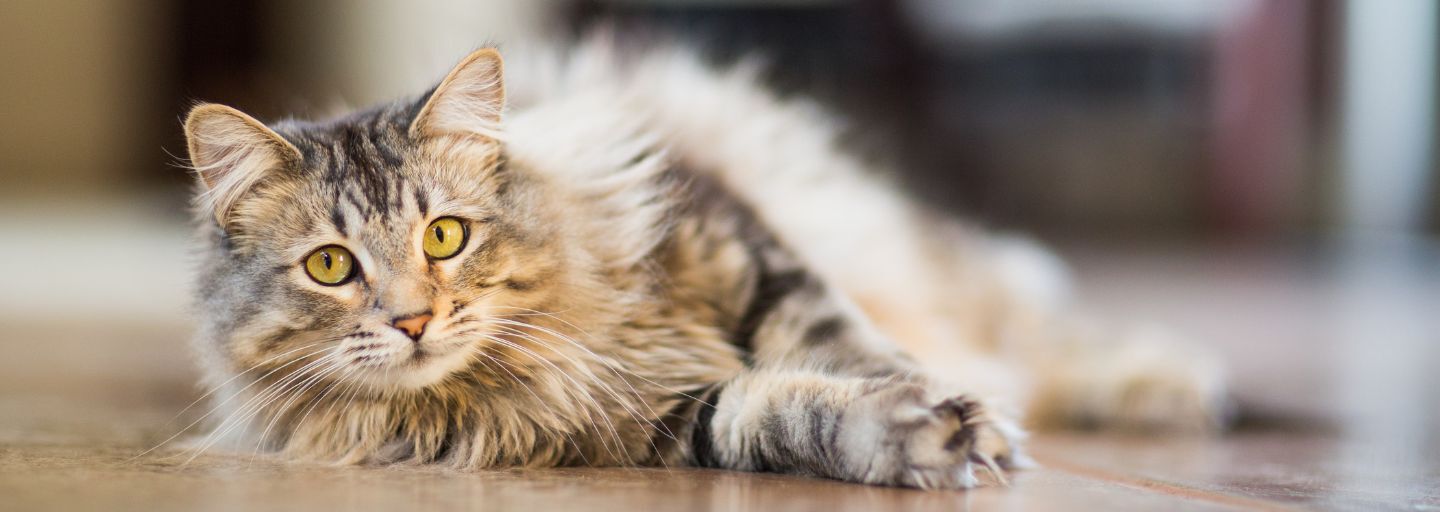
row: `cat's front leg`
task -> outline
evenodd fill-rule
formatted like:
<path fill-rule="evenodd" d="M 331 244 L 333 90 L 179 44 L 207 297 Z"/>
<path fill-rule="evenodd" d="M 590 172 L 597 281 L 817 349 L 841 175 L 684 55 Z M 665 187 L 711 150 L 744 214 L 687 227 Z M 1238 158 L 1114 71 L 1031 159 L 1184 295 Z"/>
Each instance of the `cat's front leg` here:
<path fill-rule="evenodd" d="M 1002 467 L 1023 459 L 1015 442 L 1019 431 L 1006 420 L 985 409 L 980 401 L 966 396 L 935 397 L 922 382 L 892 377 L 878 378 L 843 377 L 795 371 L 751 371 L 715 388 L 705 399 L 712 406 L 701 406 L 691 437 L 691 460 L 698 465 L 748 471 L 778 472 L 825 477 L 854 482 L 933 489 L 971 488 L 977 484 L 976 468 L 989 473 L 994 481 L 1004 481 Z"/>

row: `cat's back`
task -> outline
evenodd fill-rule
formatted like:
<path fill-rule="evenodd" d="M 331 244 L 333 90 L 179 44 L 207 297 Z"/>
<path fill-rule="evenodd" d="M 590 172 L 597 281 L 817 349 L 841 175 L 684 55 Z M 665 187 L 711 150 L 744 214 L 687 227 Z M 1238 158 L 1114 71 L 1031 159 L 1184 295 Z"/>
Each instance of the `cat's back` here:
<path fill-rule="evenodd" d="M 839 124 L 821 108 L 804 98 L 781 98 L 759 84 L 759 65 L 745 61 L 722 69 L 708 65 L 691 50 L 677 44 L 622 52 L 609 39 L 593 38 L 571 47 L 512 52 L 507 64 L 507 86 L 515 112 L 508 127 L 517 137 L 568 138 L 571 145 L 612 146 L 660 143 L 670 160 L 689 171 L 709 175 L 751 209 L 786 244 L 829 279 L 844 282 L 849 267 L 868 267 L 871 275 L 898 272 L 897 264 L 915 257 L 907 226 L 914 225 L 915 209 L 874 169 L 868 169 L 839 145 Z"/>
<path fill-rule="evenodd" d="M 512 52 L 506 68 L 515 114 L 512 118 L 515 136 L 549 140 L 570 136 L 571 146 L 599 148 L 654 144 L 666 150 L 668 159 L 690 172 L 706 174 L 746 206 L 781 241 L 821 276 L 841 290 L 914 354 L 950 352 L 943 346 L 985 344 L 978 317 L 1015 306 L 1010 302 L 1019 296 L 1046 302 L 1063 292 L 1065 275 L 1044 253 L 981 234 L 961 224 L 927 212 L 908 199 L 887 177 L 885 170 L 868 166 L 841 143 L 841 124 L 817 104 L 803 97 L 781 97 L 760 84 L 761 65 L 748 60 L 726 67 L 709 66 L 692 50 L 676 45 L 624 50 L 607 38 L 594 38 L 564 49 Z M 1014 251 L 1035 257 L 1002 257 Z"/>

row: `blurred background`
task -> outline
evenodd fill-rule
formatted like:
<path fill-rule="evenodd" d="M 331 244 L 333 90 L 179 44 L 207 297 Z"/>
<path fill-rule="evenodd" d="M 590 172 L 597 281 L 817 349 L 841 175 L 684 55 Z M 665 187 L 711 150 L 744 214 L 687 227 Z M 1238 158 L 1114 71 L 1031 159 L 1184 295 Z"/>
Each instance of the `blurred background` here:
<path fill-rule="evenodd" d="M 1440 227 L 1435 157 L 1437 6 L 1427 0 L 1048 0 L 892 0 L 354 1 L 11 0 L 0 4 L 0 113 L 0 199 L 142 193 L 179 215 L 188 181 L 171 163 L 185 152 L 177 121 L 194 100 L 225 102 L 267 119 L 325 114 L 424 90 L 471 48 L 523 38 L 565 38 L 601 19 L 680 34 L 711 50 L 719 62 L 746 53 L 770 58 L 772 84 L 782 91 L 818 97 L 850 122 L 856 151 L 892 164 L 924 199 L 995 225 L 1055 236 L 1178 237 L 1311 239 L 1344 232 L 1433 233 Z"/>
<path fill-rule="evenodd" d="M 84 425 L 93 415 L 59 394 L 48 409 L 31 403 L 70 382 L 106 382 L 104 406 L 156 405 L 155 397 L 191 398 L 194 369 L 184 361 L 190 267 L 186 205 L 191 179 L 178 164 L 186 153 L 179 120 L 196 101 L 224 102 L 265 119 L 323 116 L 425 90 L 474 47 L 528 39 L 570 39 L 599 21 L 638 31 L 678 34 L 702 46 L 718 64 L 757 53 L 771 62 L 767 79 L 779 92 L 816 97 L 849 125 L 844 149 L 888 166 L 921 199 L 992 227 L 1031 234 L 1060 250 L 1078 268 L 1082 306 L 1105 318 L 1157 320 L 1217 346 L 1235 361 L 1239 393 L 1255 410 L 1324 414 L 1337 396 L 1353 396 L 1359 407 L 1403 406 L 1417 399 L 1440 404 L 1430 363 L 1440 361 L 1440 255 L 1431 241 L 1440 229 L 1440 176 L 1435 161 L 1438 3 L 1428 0 L 581 0 L 551 1 L 219 0 L 8 0 L 0 3 L 0 322 L 9 332 L 0 338 L 0 406 L 58 413 L 49 425 Z M 1399 401 L 1366 401 L 1365 386 L 1376 386 Z M 1343 371 L 1357 360 L 1367 363 L 1346 385 Z"/>

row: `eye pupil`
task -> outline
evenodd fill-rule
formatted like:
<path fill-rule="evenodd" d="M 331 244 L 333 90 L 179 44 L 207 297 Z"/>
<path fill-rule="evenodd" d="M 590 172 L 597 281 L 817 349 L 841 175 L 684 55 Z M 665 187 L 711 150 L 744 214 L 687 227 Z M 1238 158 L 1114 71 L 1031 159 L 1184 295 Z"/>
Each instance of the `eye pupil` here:
<path fill-rule="evenodd" d="M 434 228 L 435 237 L 437 242 L 444 243 L 445 241 L 445 234 L 443 228 L 437 225 Z"/>
<path fill-rule="evenodd" d="M 333 269 L 333 258 L 331 254 L 327 251 L 321 253 L 323 265 L 328 269 Z"/>

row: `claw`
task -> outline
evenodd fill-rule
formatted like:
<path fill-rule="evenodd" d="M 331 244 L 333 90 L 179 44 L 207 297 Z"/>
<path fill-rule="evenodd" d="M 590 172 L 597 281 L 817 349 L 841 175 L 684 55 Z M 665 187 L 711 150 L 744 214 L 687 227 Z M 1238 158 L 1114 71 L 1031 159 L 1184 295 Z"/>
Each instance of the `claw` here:
<path fill-rule="evenodd" d="M 978 452 L 970 453 L 969 460 L 979 464 L 1002 486 L 1006 487 L 1010 486 L 1008 480 L 1005 476 L 1004 471 L 990 456 Z"/>

